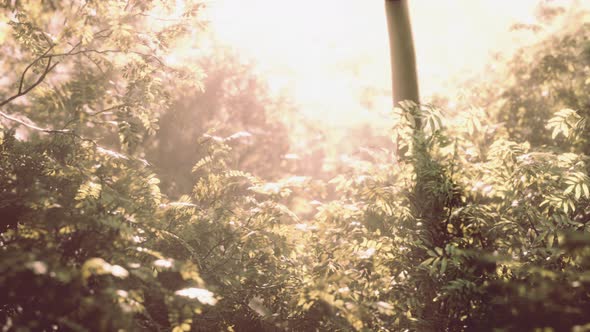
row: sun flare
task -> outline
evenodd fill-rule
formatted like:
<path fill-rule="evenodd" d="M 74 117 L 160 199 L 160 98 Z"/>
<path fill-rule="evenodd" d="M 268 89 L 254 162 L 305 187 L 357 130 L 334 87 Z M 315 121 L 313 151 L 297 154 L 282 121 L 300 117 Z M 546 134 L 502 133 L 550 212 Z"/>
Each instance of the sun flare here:
<path fill-rule="evenodd" d="M 236 49 L 241 56 L 254 60 L 275 93 L 285 93 L 293 97 L 304 115 L 327 126 L 348 126 L 366 121 L 376 124 L 383 120 L 381 113 L 390 110 L 389 48 L 382 1 L 350 0 L 346 1 L 326 0 L 322 1 L 306 0 L 297 1 L 255 0 L 246 3 L 229 0 L 217 0 L 209 3 L 208 14 L 211 30 L 216 38 Z M 499 50 L 507 54 L 533 40 L 531 35 L 511 32 L 510 27 L 515 23 L 531 23 L 535 22 L 534 9 L 540 0 L 503 1 L 487 0 L 476 1 L 468 0 L 443 1 L 413 0 L 410 4 L 417 51 L 418 69 L 422 95 L 427 98 L 436 94 L 453 94 L 458 87 L 456 82 L 478 72 L 491 60 L 491 56 Z"/>

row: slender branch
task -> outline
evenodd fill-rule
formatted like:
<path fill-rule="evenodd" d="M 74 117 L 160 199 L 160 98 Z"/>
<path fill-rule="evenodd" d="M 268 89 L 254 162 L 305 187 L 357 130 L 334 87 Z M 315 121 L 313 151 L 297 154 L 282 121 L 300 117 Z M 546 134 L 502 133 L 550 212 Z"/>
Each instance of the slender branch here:
<path fill-rule="evenodd" d="M 19 91 L 16 94 L 1 102 L 0 103 L 0 107 L 1 107 L 22 96 L 26 94 L 32 90 L 37 86 L 44 80 L 48 73 L 52 71 L 57 65 L 59 62 L 52 65 L 51 60 L 53 59 L 49 58 L 47 65 L 44 71 L 34 83 L 30 86 L 24 90 L 22 90 L 22 87 L 19 87 Z"/>
<path fill-rule="evenodd" d="M 111 111 L 122 108 L 130 106 L 131 105 L 125 104 L 119 104 L 99 111 L 96 111 L 92 113 L 84 111 L 84 113 L 88 115 L 93 117 L 96 116 L 103 114 L 104 115 L 108 115 L 112 114 Z M 63 126 L 62 130 L 63 129 L 65 129 L 71 124 L 77 120 L 78 119 L 74 118 L 70 120 Z"/>
<path fill-rule="evenodd" d="M 98 61 L 97 61 L 89 55 L 88 54 L 84 54 L 84 56 L 88 59 L 98 68 L 100 72 L 104 75 L 106 74 L 102 67 L 100 65 Z"/>
<path fill-rule="evenodd" d="M 73 52 L 80 46 L 82 42 L 80 41 L 69 50 L 68 52 L 59 54 L 48 54 L 56 45 L 51 43 L 43 33 L 43 35 L 46 39 L 51 45 L 42 55 L 37 58 L 26 67 L 21 75 L 19 83 L 18 91 L 16 94 L 1 102 L 0 103 L 0 107 L 1 107 L 22 96 L 26 94 L 36 87 L 44 80 L 48 73 L 52 71 L 59 63 L 59 61 L 52 65 L 51 64 L 53 57 L 60 56 L 68 56 L 82 53 L 82 51 Z M 47 65 L 43 73 L 39 77 L 32 85 L 27 88 L 23 90 L 26 75 L 30 68 L 43 59 L 48 59 Z M 97 35 L 109 29 L 104 29 L 96 33 Z M 159 62 L 163 65 L 163 62 L 158 59 L 157 57 L 153 56 Z M 141 55 L 147 56 L 151 56 L 143 54 Z"/>
<path fill-rule="evenodd" d="M 85 113 L 91 116 L 95 116 L 118 109 L 130 106 L 129 104 L 120 104 L 110 107 L 107 108 L 100 111 L 97 111 L 93 113 Z"/>
<path fill-rule="evenodd" d="M 39 77 L 36 81 L 27 88 L 23 90 L 23 82 L 25 75 L 28 70 L 32 65 L 32 64 L 26 67 L 21 77 L 21 81 L 19 84 L 19 89 L 16 94 L 0 102 L 0 107 L 4 106 L 16 99 L 28 93 L 40 84 L 45 78 L 59 63 L 59 61 L 52 65 L 52 56 L 45 54 L 38 59 L 49 58 L 48 59 L 47 65 L 44 71 Z M 65 55 L 72 53 L 82 42 L 79 42 L 71 48 L 69 52 L 64 54 Z M 54 47 L 52 45 L 48 51 Z M 33 61 L 34 64 L 39 59 Z"/>
<path fill-rule="evenodd" d="M 1 111 L 0 112 L 0 116 L 1 116 L 11 121 L 13 121 L 32 129 L 43 132 L 50 133 L 72 133 L 72 131 L 70 130 L 64 129 L 60 130 L 45 128 L 40 127 L 32 123 L 29 123 L 17 118 L 10 115 Z"/>
<path fill-rule="evenodd" d="M 101 50 L 87 49 L 85 50 L 80 50 L 75 52 L 67 53 L 55 53 L 46 55 L 46 57 L 54 57 L 67 56 L 83 54 L 90 53 L 106 54 L 109 53 L 117 53 L 124 52 L 121 50 Z"/>
<path fill-rule="evenodd" d="M 164 62 L 156 56 L 151 54 L 148 54 L 136 51 L 127 51 L 116 49 L 99 50 L 89 49 L 84 50 L 80 50 L 75 52 L 61 53 L 57 53 L 44 55 L 45 58 L 57 57 L 62 56 L 67 56 L 83 54 L 92 53 L 102 54 L 115 53 L 129 53 L 138 55 L 156 60 L 160 65 L 165 66 Z"/>
<path fill-rule="evenodd" d="M 101 38 L 106 38 L 111 36 L 113 32 L 114 31 L 109 29 L 111 28 L 106 28 L 99 31 L 94 34 L 94 39 Z M 105 32 L 109 32 L 108 33 L 104 35 L 100 35 Z"/>
<path fill-rule="evenodd" d="M 48 73 L 50 73 L 60 62 L 52 63 L 53 58 L 46 55 L 55 46 L 51 46 L 45 53 L 26 67 L 21 76 L 18 90 L 16 94 L 0 102 L 0 107 L 4 106 L 16 99 L 28 93 L 44 81 Z M 47 64 L 43 72 L 33 84 L 23 90 L 23 84 L 27 71 L 37 62 L 42 58 L 47 58 Z M 6 119 L 20 124 L 32 129 L 43 132 L 50 133 L 73 133 L 69 130 L 59 130 L 40 127 L 32 123 L 27 122 L 10 115 L 4 112 L 0 111 L 0 115 Z M 81 44 L 79 43 L 70 50 L 70 53 Z"/>
<path fill-rule="evenodd" d="M 25 78 L 25 76 L 28 70 L 39 61 L 46 57 L 47 54 L 53 49 L 55 45 L 53 45 L 47 49 L 44 53 L 28 65 L 23 72 L 21 76 L 18 91 L 18 93 L 21 93 Z"/>

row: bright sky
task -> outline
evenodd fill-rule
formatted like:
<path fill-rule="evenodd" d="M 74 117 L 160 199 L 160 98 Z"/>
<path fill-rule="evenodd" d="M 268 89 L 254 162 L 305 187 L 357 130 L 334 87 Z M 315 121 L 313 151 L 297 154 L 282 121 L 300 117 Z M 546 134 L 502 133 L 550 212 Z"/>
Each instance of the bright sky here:
<path fill-rule="evenodd" d="M 320 121 L 331 127 L 341 127 L 364 121 L 377 121 L 380 113 L 390 109 L 390 83 L 389 52 L 383 0 L 212 0 L 209 4 L 210 27 L 222 43 L 230 45 L 244 57 L 256 61 L 262 74 L 266 76 L 273 90 L 291 95 L 307 117 Z M 511 32 L 509 28 L 515 22 L 528 23 L 534 21 L 533 8 L 541 0 L 409 0 L 416 47 L 421 93 L 426 98 L 435 93 L 446 93 L 454 88 L 450 82 L 456 78 L 475 73 L 491 60 L 489 56 L 495 51 L 509 52 L 526 43 L 525 35 Z"/>

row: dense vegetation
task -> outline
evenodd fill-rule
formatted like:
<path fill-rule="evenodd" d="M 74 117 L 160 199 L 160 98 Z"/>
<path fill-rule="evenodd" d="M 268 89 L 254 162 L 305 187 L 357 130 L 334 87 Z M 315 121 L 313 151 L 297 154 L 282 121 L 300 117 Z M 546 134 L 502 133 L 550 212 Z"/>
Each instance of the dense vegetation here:
<path fill-rule="evenodd" d="M 232 57 L 213 56 L 188 67 L 171 66 L 166 60 L 176 41 L 196 33 L 202 4 L 187 1 L 183 12 L 171 19 L 155 18 L 154 13 L 175 12 L 174 1 L 4 1 L 0 17 L 10 22 L 10 34 L 3 37 L 1 64 L 6 73 L 0 87 L 0 323 L 5 331 L 410 331 L 590 331 L 590 239 L 589 116 L 590 25 L 581 25 L 520 54 L 512 63 L 511 78 L 488 110 L 474 108 L 445 118 L 436 107 L 406 103 L 392 112 L 392 134 L 397 150 L 368 149 L 339 167 L 329 182 L 296 175 L 299 169 L 285 164 L 288 140 L 273 111 L 284 106 L 270 99 L 259 81 Z"/>

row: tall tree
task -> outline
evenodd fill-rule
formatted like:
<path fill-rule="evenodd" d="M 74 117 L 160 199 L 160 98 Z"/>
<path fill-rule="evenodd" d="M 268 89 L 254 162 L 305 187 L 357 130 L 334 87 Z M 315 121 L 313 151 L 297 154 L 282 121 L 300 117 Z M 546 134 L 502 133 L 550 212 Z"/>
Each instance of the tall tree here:
<path fill-rule="evenodd" d="M 444 168 L 431 154 L 427 142 L 429 138 L 422 125 L 422 118 L 424 111 L 417 105 L 420 104 L 415 55 L 407 0 L 385 0 L 390 45 L 393 97 L 394 106 L 401 106 L 404 110 L 406 119 L 410 121 L 413 133 L 412 138 L 397 136 L 398 155 L 402 158 L 408 157 L 413 164 L 415 175 L 415 183 L 410 198 L 412 205 L 413 215 L 420 221 L 414 226 L 410 226 L 414 234 L 419 234 L 426 247 L 417 246 L 411 251 L 410 256 L 419 258 L 413 263 L 418 264 L 428 259 L 427 252 L 440 248 L 444 248 L 449 241 L 444 218 L 452 208 L 448 206 L 449 200 L 435 190 L 441 183 L 452 183 L 452 179 L 445 173 Z M 420 281 L 420 294 L 416 298 L 421 304 L 421 309 L 415 313 L 420 323 L 416 326 L 421 330 L 433 331 L 438 323 L 445 325 L 441 320 L 446 314 L 445 309 L 435 299 L 439 287 L 436 280 L 424 278 L 418 273 L 413 277 Z M 409 146 L 409 154 L 398 147 Z M 407 101 L 415 103 L 404 105 L 399 103 Z"/>

